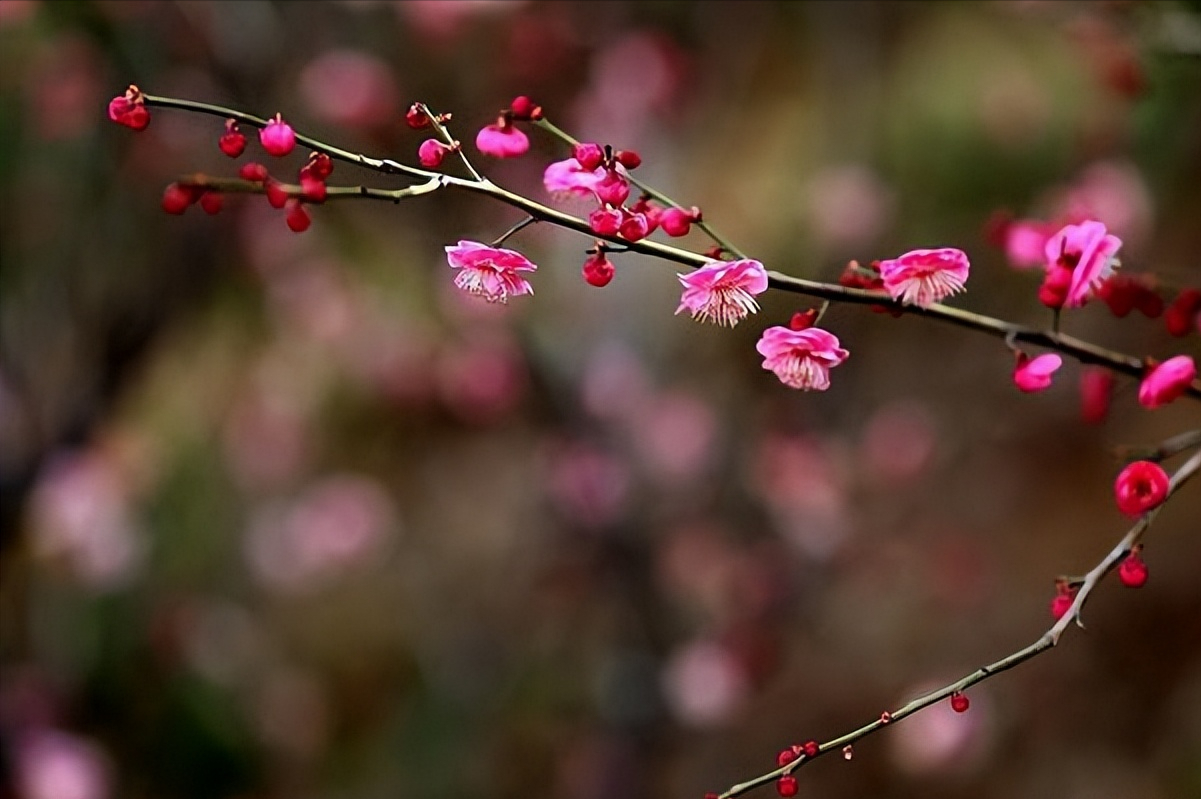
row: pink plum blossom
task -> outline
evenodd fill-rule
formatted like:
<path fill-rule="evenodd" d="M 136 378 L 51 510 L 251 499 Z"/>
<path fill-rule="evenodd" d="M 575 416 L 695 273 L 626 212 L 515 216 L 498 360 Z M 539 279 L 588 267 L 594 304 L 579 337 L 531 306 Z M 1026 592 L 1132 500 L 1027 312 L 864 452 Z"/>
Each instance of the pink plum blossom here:
<path fill-rule="evenodd" d="M 476 138 L 476 146 L 484 154 L 498 158 L 507 158 L 521 156 L 528 151 L 530 144 L 526 134 L 514 126 L 507 119 L 503 118 L 496 123 L 488 125 L 480 130 Z"/>
<path fill-rule="evenodd" d="M 1014 383 L 1022 391 L 1028 393 L 1040 392 L 1050 387 L 1052 380 L 1052 376 L 1062 365 L 1062 358 L 1058 354 L 1050 353 L 1031 358 L 1024 353 L 1019 353 L 1013 376 Z"/>
<path fill-rule="evenodd" d="M 532 285 L 518 273 L 524 271 L 534 271 L 538 268 L 524 256 L 512 250 L 493 248 L 478 242 L 460 240 L 456 246 L 445 247 L 449 264 L 452 268 L 460 270 L 454 281 L 457 287 L 491 302 L 506 303 L 509 296 L 519 296 L 533 293 Z"/>
<path fill-rule="evenodd" d="M 1067 225 L 1047 241 L 1045 248 L 1046 261 L 1049 269 L 1059 266 L 1072 269 L 1072 275 L 1065 301 L 1066 307 L 1081 307 L 1091 295 L 1113 272 L 1116 264 L 1115 254 L 1123 243 L 1119 238 L 1108 233 L 1105 225 L 1099 221 L 1089 220 L 1075 225 Z"/>
<path fill-rule="evenodd" d="M 1197 375 L 1196 365 L 1192 357 L 1180 354 L 1154 367 L 1143 379 L 1139 388 L 1138 401 L 1144 407 L 1153 409 L 1169 403 L 1183 395 Z"/>
<path fill-rule="evenodd" d="M 598 184 L 605 178 L 607 172 L 602 166 L 589 171 L 581 166 L 578 160 L 573 157 L 562 161 L 554 162 L 546 167 L 543 177 L 543 185 L 550 194 L 558 196 L 567 195 L 594 196 Z"/>
<path fill-rule="evenodd" d="M 829 369 L 842 363 L 849 355 L 848 351 L 840 347 L 838 338 L 827 331 L 813 327 L 797 331 L 780 325 L 766 329 L 755 348 L 764 357 L 763 368 L 774 372 L 784 385 L 801 390 L 826 390 L 829 386 Z"/>
<path fill-rule="evenodd" d="M 1011 265 L 1018 269 L 1025 269 L 1045 264 L 1045 249 L 1047 241 L 1056 230 L 1047 223 L 1030 219 L 1022 219 L 1011 222 L 1004 235 L 1004 248 Z"/>
<path fill-rule="evenodd" d="M 967 256 L 963 251 L 953 248 L 917 250 L 906 253 L 895 259 L 879 261 L 880 271 L 885 288 L 893 299 L 908 304 L 926 308 L 948 296 L 963 290 L 968 274 L 970 265 Z"/>
<path fill-rule="evenodd" d="M 694 320 L 713 322 L 732 327 L 749 314 L 758 310 L 758 306 L 753 296 L 764 292 L 769 285 L 766 271 L 760 262 L 748 259 L 729 262 L 717 262 L 700 268 L 691 273 L 677 275 L 684 289 L 676 315 L 687 308 Z"/>

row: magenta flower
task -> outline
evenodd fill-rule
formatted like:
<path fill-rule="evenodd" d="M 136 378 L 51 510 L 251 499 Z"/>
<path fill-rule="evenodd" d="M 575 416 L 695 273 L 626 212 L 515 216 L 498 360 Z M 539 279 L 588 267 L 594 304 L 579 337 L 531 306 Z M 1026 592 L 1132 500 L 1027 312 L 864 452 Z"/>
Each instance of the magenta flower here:
<path fill-rule="evenodd" d="M 283 120 L 279 113 L 260 131 L 260 142 L 266 152 L 273 156 L 280 157 L 288 155 L 295 148 L 296 140 L 294 131 L 290 125 Z"/>
<path fill-rule="evenodd" d="M 530 144 L 527 135 L 517 128 L 508 120 L 503 117 L 496 123 L 487 125 L 478 132 L 476 139 L 476 147 L 484 154 L 498 158 L 507 158 L 521 156 L 528 151 Z"/>
<path fill-rule="evenodd" d="M 766 329 L 756 347 L 757 351 L 764 356 L 763 368 L 772 371 L 785 385 L 796 389 L 825 391 L 829 386 L 829 369 L 842 363 L 849 355 L 848 351 L 840 347 L 838 338 L 827 331 L 814 327 L 801 330 L 794 330 L 780 325 Z"/>
<path fill-rule="evenodd" d="M 908 304 L 926 308 L 946 297 L 963 290 L 968 275 L 970 263 L 964 252 L 953 247 L 927 250 L 915 250 L 904 254 L 895 259 L 879 261 L 880 272 L 885 288 L 893 299 Z"/>
<path fill-rule="evenodd" d="M 1066 307 L 1081 307 L 1094 291 L 1113 273 L 1116 263 L 1115 255 L 1122 243 L 1118 237 L 1108 234 L 1106 226 L 1101 222 L 1091 220 L 1075 225 L 1067 225 L 1049 239 L 1044 247 L 1048 270 L 1060 265 L 1073 271 L 1065 302 Z"/>
<path fill-rule="evenodd" d="M 1062 359 L 1059 355 L 1051 353 L 1031 358 L 1024 353 L 1019 353 L 1013 376 L 1014 383 L 1022 391 L 1028 393 L 1040 392 L 1050 387 L 1052 380 L 1052 376 L 1062 365 Z"/>
<path fill-rule="evenodd" d="M 445 248 L 449 265 L 459 271 L 454 280 L 457 287 L 491 302 L 506 303 L 509 296 L 519 296 L 533 293 L 532 285 L 518 272 L 534 271 L 538 268 L 524 256 L 512 250 L 493 248 L 478 242 L 460 240 L 456 246 L 449 246 Z"/>
<path fill-rule="evenodd" d="M 551 163 L 544 171 L 543 184 L 548 192 L 555 196 L 566 195 L 594 196 L 597 185 L 606 177 L 606 171 L 602 166 L 590 171 L 583 168 L 575 158 L 569 158 L 565 160 Z"/>
<path fill-rule="evenodd" d="M 695 320 L 712 322 L 732 327 L 749 314 L 758 310 L 758 305 L 752 296 L 764 292 L 769 285 L 766 271 L 760 262 L 748 259 L 730 262 L 717 262 L 698 269 L 691 273 L 677 275 L 684 289 L 676 314 L 687 309 Z"/>
<path fill-rule="evenodd" d="M 1195 363 L 1192 357 L 1180 354 L 1154 367 L 1143 379 L 1139 388 L 1138 399 L 1140 404 L 1147 408 L 1156 408 L 1171 402 L 1183 395 L 1197 375 Z"/>

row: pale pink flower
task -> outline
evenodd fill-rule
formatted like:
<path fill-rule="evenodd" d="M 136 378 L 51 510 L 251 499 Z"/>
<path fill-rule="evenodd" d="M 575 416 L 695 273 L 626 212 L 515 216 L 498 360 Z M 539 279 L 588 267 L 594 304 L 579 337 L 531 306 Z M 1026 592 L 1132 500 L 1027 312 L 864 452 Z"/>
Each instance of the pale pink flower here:
<path fill-rule="evenodd" d="M 530 144 L 527 135 L 517 128 L 508 120 L 484 126 L 476 136 L 476 146 L 482 153 L 498 158 L 507 158 L 520 156 L 528 151 Z"/>
<path fill-rule="evenodd" d="M 842 363 L 849 355 L 848 351 L 840 347 L 838 338 L 827 331 L 813 327 L 798 331 L 782 326 L 775 326 L 765 330 L 755 349 L 764 357 L 763 368 L 774 372 L 784 385 L 801 390 L 826 390 L 829 386 L 829 369 Z"/>
<path fill-rule="evenodd" d="M 953 248 L 915 250 L 904 254 L 895 259 L 879 261 L 880 272 L 885 288 L 893 299 L 908 304 L 926 308 L 948 296 L 962 291 L 968 276 L 970 265 L 967 256 L 963 251 Z"/>
<path fill-rule="evenodd" d="M 538 268 L 524 256 L 512 250 L 493 248 L 478 242 L 460 240 L 457 245 L 445 247 L 449 264 L 452 268 L 460 270 L 454 281 L 457 287 L 491 302 L 506 303 L 509 296 L 519 296 L 533 293 L 532 285 L 518 273 L 524 271 L 534 271 Z"/>
<path fill-rule="evenodd" d="M 1050 353 L 1031 358 L 1024 353 L 1019 353 L 1013 376 L 1014 383 L 1022 391 L 1028 393 L 1040 392 L 1050 387 L 1052 380 L 1052 376 L 1062 365 L 1062 358 L 1058 354 Z"/>
<path fill-rule="evenodd" d="M 1018 269 L 1025 269 L 1045 264 L 1045 252 L 1046 242 L 1055 231 L 1049 224 L 1038 220 L 1022 219 L 1011 222 L 1005 233 L 1004 249 L 1011 265 Z"/>
<path fill-rule="evenodd" d="M 1197 375 L 1196 365 L 1192 357 L 1180 354 L 1156 366 L 1145 376 L 1140 384 L 1138 398 L 1141 405 L 1148 408 L 1156 408 L 1169 403 L 1183 395 Z"/>
<path fill-rule="evenodd" d="M 554 162 L 546 167 L 543 177 L 543 185 L 550 194 L 558 196 L 565 195 L 594 196 L 597 185 L 605 178 L 607 172 L 602 166 L 590 171 L 583 168 L 574 157 L 562 161 Z"/>
<path fill-rule="evenodd" d="M 1066 307 L 1078 307 L 1083 306 L 1094 290 L 1113 274 L 1116 263 L 1115 254 L 1123 243 L 1119 238 L 1108 233 L 1105 224 L 1089 219 L 1077 225 L 1067 225 L 1048 240 L 1045 247 L 1045 255 L 1049 270 L 1057 265 L 1072 269 L 1072 277 L 1065 301 Z"/>
<path fill-rule="evenodd" d="M 693 319 L 713 322 L 732 327 L 752 312 L 757 312 L 758 306 L 753 296 L 764 292 L 769 285 L 766 271 L 760 262 L 748 259 L 730 262 L 716 262 L 689 273 L 677 275 L 684 289 L 676 314 L 686 309 L 692 314 Z"/>

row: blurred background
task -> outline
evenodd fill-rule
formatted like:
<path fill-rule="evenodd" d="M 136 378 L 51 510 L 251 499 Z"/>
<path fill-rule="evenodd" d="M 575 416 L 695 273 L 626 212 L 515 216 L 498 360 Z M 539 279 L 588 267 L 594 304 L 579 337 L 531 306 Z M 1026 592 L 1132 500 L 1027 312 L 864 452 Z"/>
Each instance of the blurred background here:
<path fill-rule="evenodd" d="M 998 220 L 1091 214 L 1123 238 L 1124 270 L 1152 275 L 1166 296 L 1201 279 L 1201 12 L 1197 2 L 305 2 L 5 2 L 0 3 L 0 678 L 0 782 L 4 798 L 293 797 L 696 797 L 773 768 L 777 750 L 813 737 L 825 741 L 1036 639 L 1047 626 L 1055 576 L 1089 569 L 1127 529 L 1111 498 L 1121 445 L 1150 445 L 1199 423 L 1195 402 L 1145 412 L 1124 379 L 1104 425 L 1081 421 L 1078 363 L 1066 363 L 1049 392 L 1023 396 L 1011 385 L 1012 356 L 1000 341 L 922 320 L 834 306 L 823 321 L 852 353 L 825 394 L 793 393 L 759 367 L 758 334 L 811 304 L 797 296 L 764 295 L 762 312 L 731 332 L 678 317 L 675 266 L 618 254 L 616 280 L 602 291 L 580 280 L 587 238 L 537 225 L 509 241 L 538 264 L 534 296 L 493 307 L 455 291 L 442 248 L 462 238 L 490 241 L 522 216 L 484 198 L 446 192 L 401 203 L 341 202 L 313 208 L 312 229 L 296 236 L 262 197 L 229 197 L 219 215 L 162 213 L 162 187 L 183 173 L 235 174 L 239 162 L 265 159 L 256 141 L 237 164 L 217 150 L 221 120 L 155 108 L 143 134 L 109 123 L 104 106 L 127 87 L 284 116 L 301 131 L 351 149 L 413 163 L 420 139 L 402 120 L 415 99 L 453 113 L 452 131 L 466 143 L 519 93 L 577 136 L 641 152 L 640 176 L 690 206 L 774 270 L 832 281 L 851 257 L 866 262 L 920 247 L 959 246 L 974 261 L 969 290 L 952 304 L 1036 325 L 1050 322 L 1035 296 L 1040 275 L 1014 268 L 997 240 Z M 1107 580 L 1059 649 L 972 689 L 966 715 L 938 706 L 799 772 L 801 796 L 1174 798 L 1201 796 L 1201 485 L 1187 486 L 1148 535 L 1149 585 L 1135 592 Z M 1139 355 L 1198 354 L 1197 333 L 1179 339 L 1139 312 L 1119 321 L 1099 302 L 1065 315 L 1064 330 Z M 568 153 L 534 130 L 531 153 L 513 161 L 475 160 L 500 184 L 543 200 L 541 168 Z M 330 184 L 404 185 L 339 163 Z M 695 230 L 682 244 L 701 252 L 710 244 Z"/>

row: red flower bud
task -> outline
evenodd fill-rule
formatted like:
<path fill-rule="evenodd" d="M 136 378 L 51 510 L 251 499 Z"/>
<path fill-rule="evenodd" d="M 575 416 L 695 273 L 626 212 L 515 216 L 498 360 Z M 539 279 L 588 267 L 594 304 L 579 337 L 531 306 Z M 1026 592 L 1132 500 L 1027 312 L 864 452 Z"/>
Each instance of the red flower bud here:
<path fill-rule="evenodd" d="M 237 158 L 244 152 L 246 145 L 246 138 L 237 125 L 236 119 L 227 119 L 226 124 L 225 132 L 220 138 L 218 143 L 220 148 L 223 153 L 232 158 Z"/>

